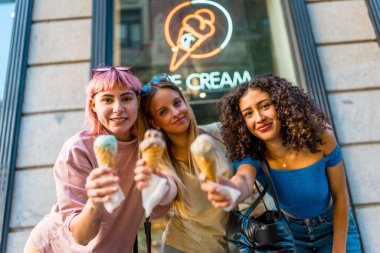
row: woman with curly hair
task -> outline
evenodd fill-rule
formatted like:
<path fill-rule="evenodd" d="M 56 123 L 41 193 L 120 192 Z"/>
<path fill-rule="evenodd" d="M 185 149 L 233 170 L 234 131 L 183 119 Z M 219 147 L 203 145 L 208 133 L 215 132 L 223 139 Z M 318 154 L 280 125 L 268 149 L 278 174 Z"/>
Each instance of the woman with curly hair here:
<path fill-rule="evenodd" d="M 251 81 L 240 85 L 237 89 L 224 97 L 221 104 L 222 137 L 227 146 L 228 158 L 233 161 L 236 174 L 229 180 L 224 178 L 222 183 L 241 190 L 240 202 L 247 198 L 251 193 L 252 186 L 256 177 L 261 184 L 265 184 L 265 176 L 258 159 L 263 158 L 267 160 L 270 168 L 270 173 L 276 188 L 281 208 L 288 217 L 289 225 L 295 239 L 297 252 L 360 252 L 360 244 L 358 232 L 351 212 L 345 174 L 340 147 L 336 140 L 324 114 L 316 105 L 314 101 L 299 88 L 294 86 L 286 80 L 269 74 L 269 75 L 258 76 Z M 208 193 L 208 198 L 215 207 L 224 207 L 231 205 L 231 200 L 216 186 L 211 186 L 204 182 L 201 188 Z"/>

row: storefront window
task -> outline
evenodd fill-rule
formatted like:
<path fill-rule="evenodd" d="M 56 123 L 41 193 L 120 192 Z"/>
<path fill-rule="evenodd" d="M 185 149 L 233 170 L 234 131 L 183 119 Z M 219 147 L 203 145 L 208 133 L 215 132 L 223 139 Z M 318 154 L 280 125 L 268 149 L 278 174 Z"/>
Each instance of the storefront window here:
<path fill-rule="evenodd" d="M 280 0 L 237 0 L 212 1 L 204 0 L 189 1 L 161 0 L 142 1 L 131 0 L 115 0 L 114 48 L 114 64 L 129 65 L 134 67 L 138 76 L 143 82 L 147 82 L 152 77 L 160 73 L 167 73 L 184 92 L 192 105 L 199 123 L 206 123 L 216 121 L 219 117 L 216 104 L 222 96 L 242 82 L 250 80 L 253 75 L 271 72 L 287 78 L 292 81 L 296 81 Z"/>
<path fill-rule="evenodd" d="M 6 77 L 9 54 L 11 37 L 12 33 L 12 29 L 13 21 L 15 13 L 14 14 L 15 1 L 0 1 L 0 24 L 1 22 L 0 31 L 1 36 L 0 43 L 0 100 L 0 111 L 2 110 L 4 97 L 4 92 L 6 84 Z"/>
<path fill-rule="evenodd" d="M 219 113 L 217 107 L 217 103 L 223 95 L 232 90 L 242 82 L 250 80 L 254 75 L 270 72 L 287 78 L 293 82 L 297 82 L 294 67 L 284 16 L 280 0 L 223 0 L 219 1 L 199 0 L 188 1 L 180 0 L 114 0 L 114 40 L 113 57 L 115 65 L 122 65 L 133 66 L 138 77 L 146 84 L 153 76 L 162 73 L 167 73 L 171 78 L 182 90 L 190 102 L 199 123 L 203 124 L 217 121 Z M 153 246 L 159 242 L 160 233 L 167 223 L 163 220 L 153 223 Z M 141 245 L 145 240 L 143 230 L 139 235 L 140 250 L 145 250 Z"/>

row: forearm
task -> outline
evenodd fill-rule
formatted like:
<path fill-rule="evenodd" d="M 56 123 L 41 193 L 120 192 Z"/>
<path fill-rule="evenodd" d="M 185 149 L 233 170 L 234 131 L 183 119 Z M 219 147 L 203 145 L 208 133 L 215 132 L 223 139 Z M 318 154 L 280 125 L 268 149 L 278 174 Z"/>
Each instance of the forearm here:
<path fill-rule="evenodd" d="M 253 186 L 249 179 L 243 175 L 239 175 L 237 174 L 231 178 L 231 181 L 236 185 L 238 189 L 241 193 L 238 199 L 237 198 L 237 203 L 241 203 L 242 202 L 246 199 L 252 194 L 252 190 Z"/>
<path fill-rule="evenodd" d="M 346 252 L 346 245 L 348 226 L 348 217 L 349 211 L 348 202 L 343 199 L 339 200 L 339 199 L 335 200 L 334 199 L 333 221 L 333 253 L 342 253 Z"/>
<path fill-rule="evenodd" d="M 167 184 L 169 188 L 168 191 L 161 200 L 159 204 L 160 205 L 167 205 L 171 204 L 175 197 L 176 197 L 177 193 L 177 187 L 173 178 L 165 175 L 165 177 L 167 180 Z"/>
<path fill-rule="evenodd" d="M 98 204 L 94 205 L 89 199 L 84 208 L 80 214 L 73 218 L 70 224 L 70 229 L 76 242 L 81 245 L 87 245 L 98 233 L 100 228 L 101 220 L 102 204 Z"/>

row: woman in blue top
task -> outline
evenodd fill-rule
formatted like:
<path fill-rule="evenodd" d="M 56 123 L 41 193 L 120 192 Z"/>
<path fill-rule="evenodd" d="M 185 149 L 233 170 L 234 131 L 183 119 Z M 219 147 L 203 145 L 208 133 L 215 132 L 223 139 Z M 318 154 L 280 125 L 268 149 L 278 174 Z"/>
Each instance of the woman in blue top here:
<path fill-rule="evenodd" d="M 223 140 L 227 144 L 228 158 L 234 161 L 236 172 L 235 176 L 229 180 L 224 178 L 219 178 L 220 183 L 239 189 L 241 193 L 237 203 L 242 202 L 250 195 L 253 184 L 256 177 L 263 185 L 265 177 L 257 158 L 262 157 L 267 160 L 271 169 L 270 173 L 274 182 L 282 209 L 289 219 L 289 226 L 295 239 L 297 252 L 360 252 L 360 245 L 358 232 L 351 213 L 344 168 L 340 148 L 335 138 L 332 130 L 328 125 L 326 117 L 311 98 L 306 95 L 299 87 L 294 86 L 286 80 L 272 75 L 258 76 L 250 82 L 241 84 L 237 89 L 223 98 L 221 105 L 221 119 Z M 208 193 L 208 198 L 215 207 L 225 207 L 231 204 L 230 198 L 221 191 L 218 187 L 204 182 L 201 188 Z"/>

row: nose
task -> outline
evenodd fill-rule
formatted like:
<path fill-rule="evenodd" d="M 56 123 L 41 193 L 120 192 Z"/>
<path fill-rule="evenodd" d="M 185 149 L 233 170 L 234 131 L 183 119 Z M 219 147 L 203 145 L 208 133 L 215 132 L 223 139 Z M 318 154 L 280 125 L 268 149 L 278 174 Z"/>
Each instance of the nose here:
<path fill-rule="evenodd" d="M 175 108 L 174 107 L 172 112 L 175 117 L 179 117 L 180 113 L 181 112 L 177 109 Z"/>
<path fill-rule="evenodd" d="M 257 123 L 261 123 L 266 117 L 265 114 L 263 114 L 260 110 L 256 110 L 254 113 L 255 120 Z"/>
<path fill-rule="evenodd" d="M 117 114 L 121 114 L 119 113 L 123 112 L 124 109 L 123 104 L 118 98 L 117 100 L 115 100 L 113 107 L 113 112 Z"/>

